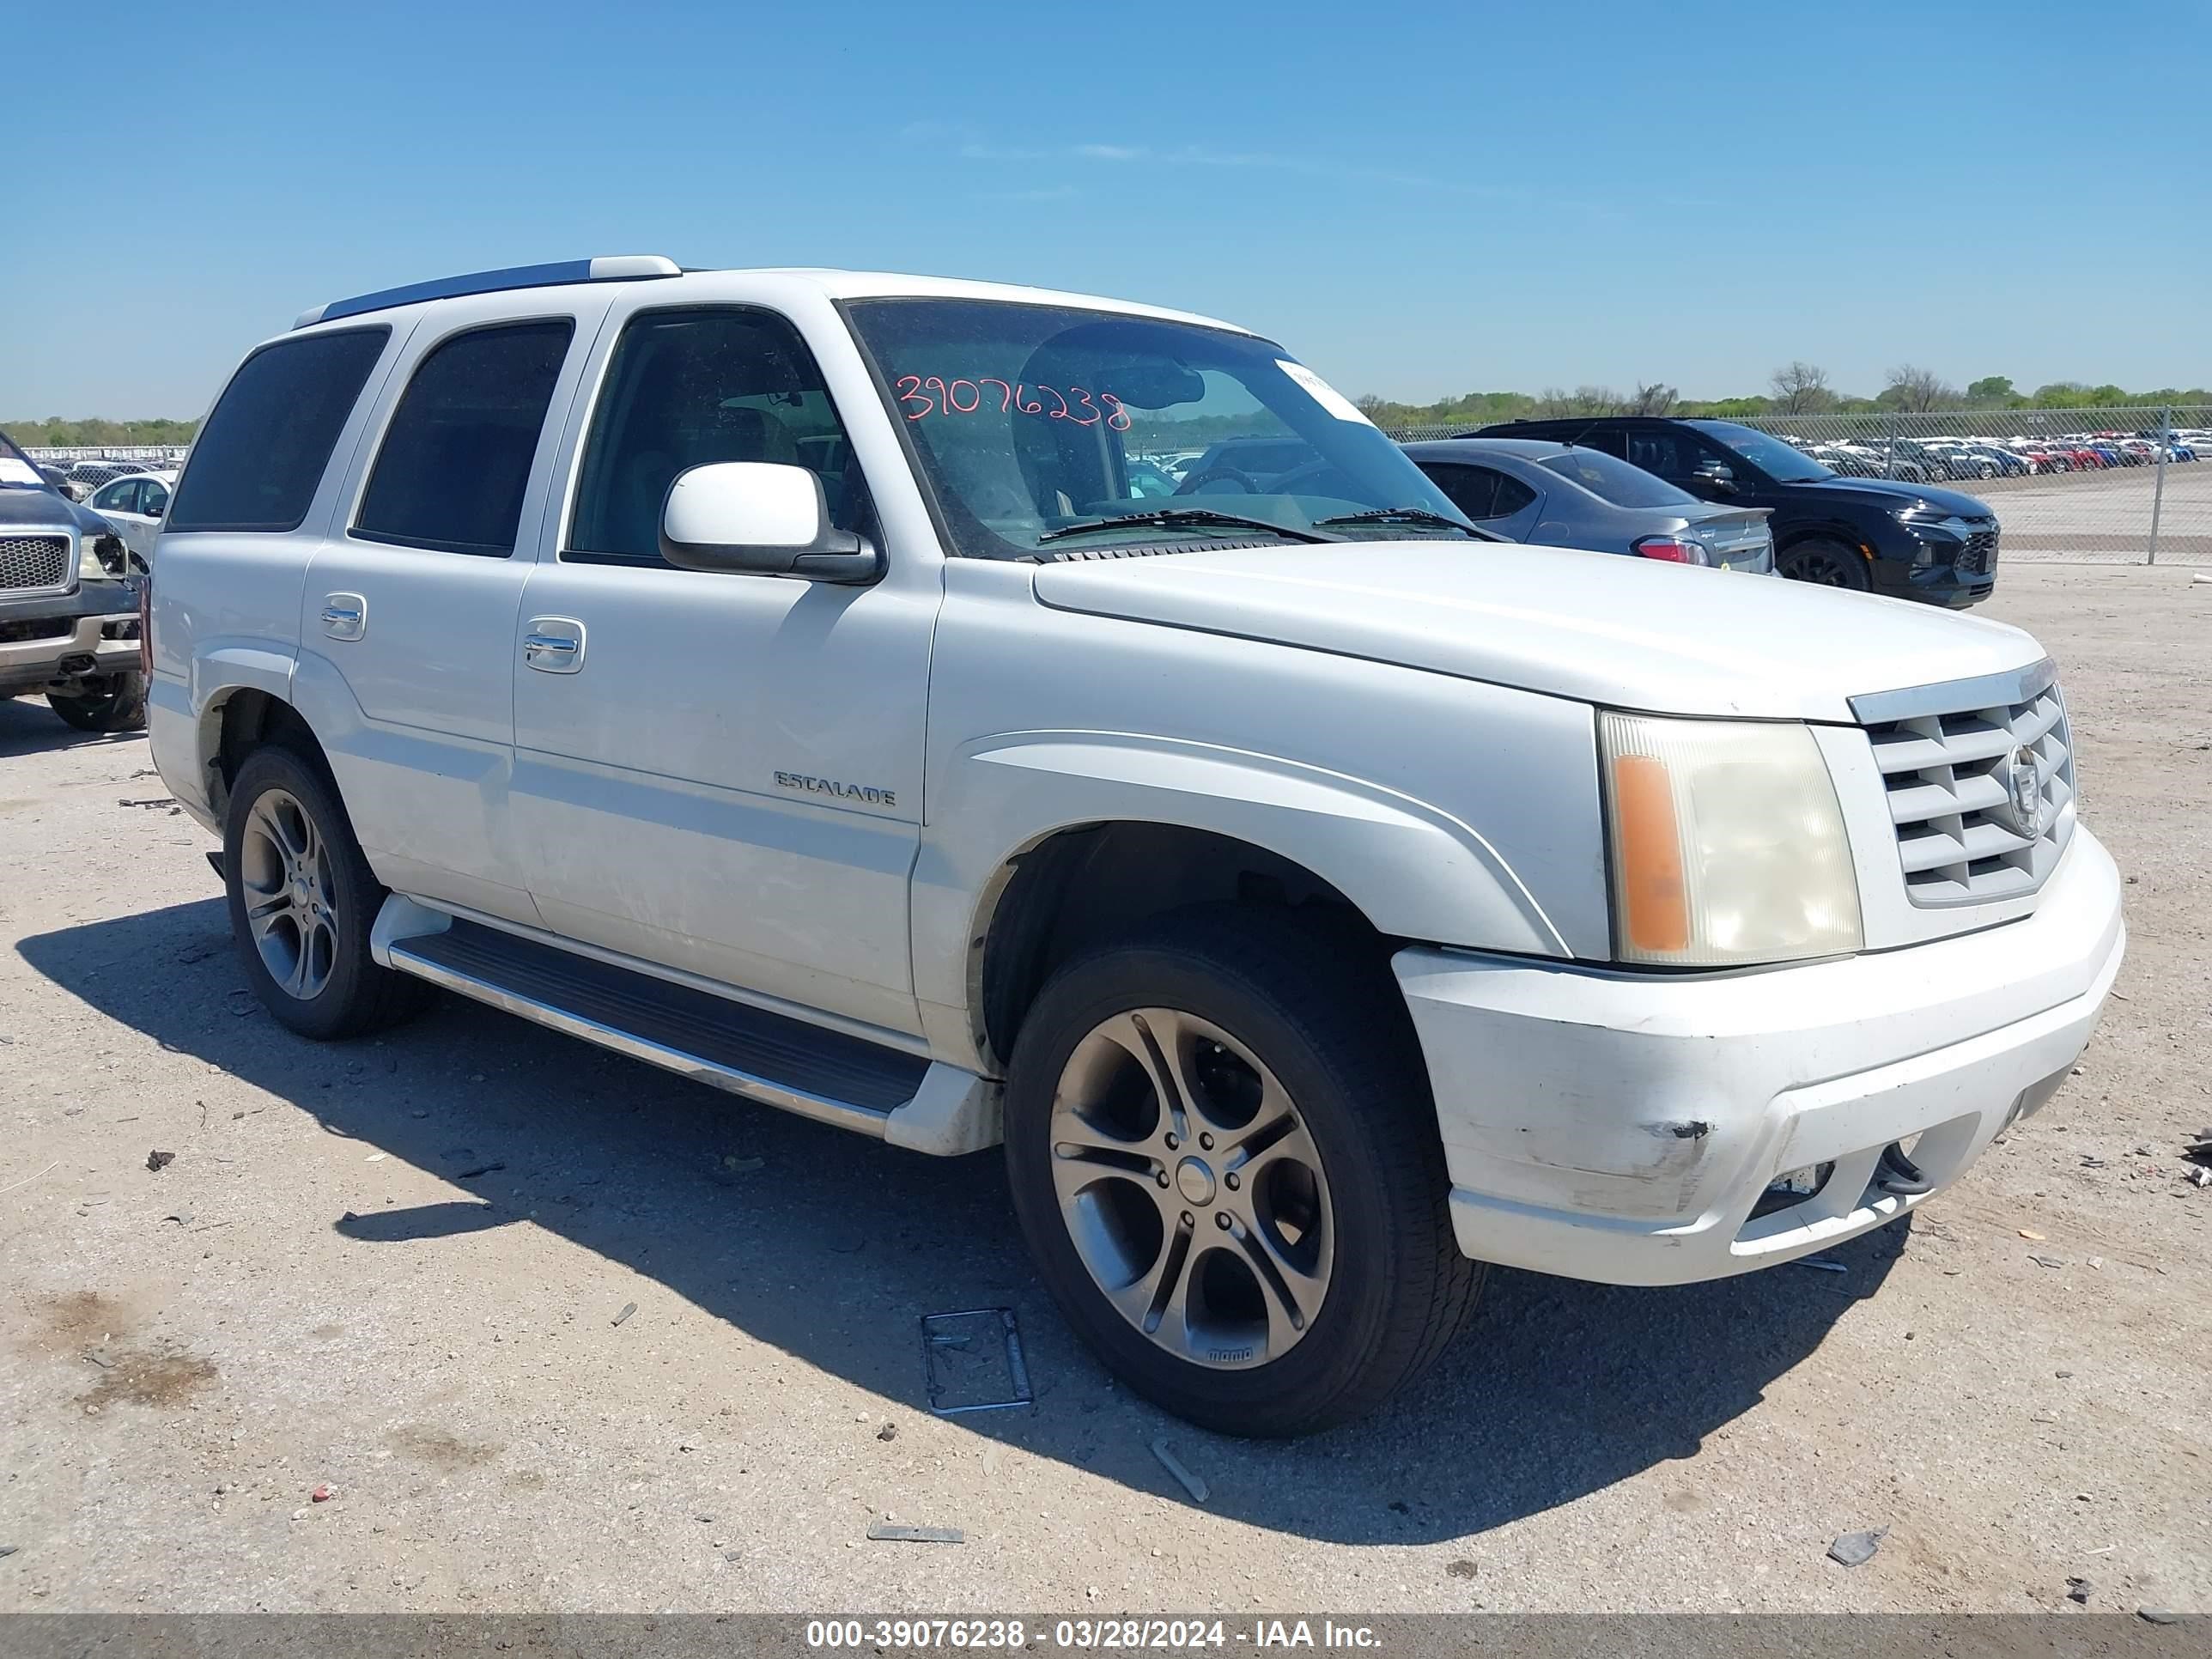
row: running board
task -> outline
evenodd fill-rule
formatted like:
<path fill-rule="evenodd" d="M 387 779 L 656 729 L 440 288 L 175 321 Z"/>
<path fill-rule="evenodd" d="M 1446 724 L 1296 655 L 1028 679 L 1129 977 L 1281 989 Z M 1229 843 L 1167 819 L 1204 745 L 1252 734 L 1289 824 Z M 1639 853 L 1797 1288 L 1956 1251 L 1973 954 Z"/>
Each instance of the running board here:
<path fill-rule="evenodd" d="M 378 924 L 377 954 L 393 969 L 559 1031 L 761 1103 L 918 1150 L 946 1155 L 981 1149 L 999 1139 L 996 1089 L 972 1073 L 470 921 L 450 917 L 394 895 Z"/>

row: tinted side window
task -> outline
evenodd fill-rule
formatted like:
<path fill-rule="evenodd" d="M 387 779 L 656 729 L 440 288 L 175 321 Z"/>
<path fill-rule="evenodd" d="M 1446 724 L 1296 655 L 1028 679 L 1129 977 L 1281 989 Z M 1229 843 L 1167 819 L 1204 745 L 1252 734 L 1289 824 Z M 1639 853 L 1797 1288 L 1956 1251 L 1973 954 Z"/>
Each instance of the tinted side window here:
<path fill-rule="evenodd" d="M 474 329 L 444 340 L 422 359 L 391 418 L 352 531 L 356 537 L 461 553 L 507 557 L 514 550 L 526 489 L 556 383 L 573 336 L 574 322 L 566 318 Z"/>
<path fill-rule="evenodd" d="M 1495 500 L 1499 475 L 1489 469 L 1462 465 L 1430 464 L 1423 469 L 1449 499 L 1472 520 L 1480 520 L 1492 516 L 1492 503 Z"/>
<path fill-rule="evenodd" d="M 812 354 L 789 323 L 768 313 L 740 309 L 678 308 L 640 313 L 626 325 L 609 365 L 583 455 L 574 514 L 562 557 L 571 561 L 661 565 L 658 537 L 663 502 L 677 476 L 694 466 L 746 460 L 801 465 L 816 473 L 836 527 L 866 532 L 873 526 L 865 482 Z"/>
<path fill-rule="evenodd" d="M 1626 459 L 1631 464 L 1668 479 L 1680 479 L 1691 477 L 1698 457 L 1698 445 L 1689 434 L 1665 429 L 1632 431 L 1627 434 Z"/>
<path fill-rule="evenodd" d="M 169 494 L 168 487 L 157 480 L 149 478 L 145 481 L 138 510 L 146 515 L 160 518 L 167 507 Z"/>
<path fill-rule="evenodd" d="M 1509 476 L 1498 475 L 1497 490 L 1489 516 L 1497 519 L 1507 518 L 1520 511 L 1535 499 L 1536 492 L 1524 483 Z"/>
<path fill-rule="evenodd" d="M 390 334 L 380 325 L 275 342 L 248 358 L 230 381 L 193 444 L 167 527 L 169 532 L 222 530 L 281 532 L 297 529 L 309 508 L 337 440 Z"/>
<path fill-rule="evenodd" d="M 134 478 L 109 483 L 96 490 L 86 504 L 96 511 L 136 512 L 141 483 Z"/>

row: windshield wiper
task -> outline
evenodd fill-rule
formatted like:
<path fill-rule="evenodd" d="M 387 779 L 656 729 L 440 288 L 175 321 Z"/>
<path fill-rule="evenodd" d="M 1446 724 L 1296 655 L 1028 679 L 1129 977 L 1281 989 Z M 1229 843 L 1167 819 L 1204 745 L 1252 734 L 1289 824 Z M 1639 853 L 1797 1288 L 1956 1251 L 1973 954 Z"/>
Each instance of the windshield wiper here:
<path fill-rule="evenodd" d="M 1341 526 L 1370 524 L 1419 524 L 1449 528 L 1482 538 L 1502 539 L 1491 532 L 1483 532 L 1462 520 L 1422 508 L 1408 507 L 1389 507 L 1326 518 L 1316 521 L 1320 526 Z"/>
<path fill-rule="evenodd" d="M 1122 526 L 1168 527 L 1224 526 L 1263 531 L 1286 539 L 1306 543 L 1334 543 L 1342 538 L 1289 526 L 1264 519 L 1197 507 L 1164 507 L 1124 514 L 1103 516 L 1065 526 L 1044 532 L 1039 538 L 1040 544 Z"/>

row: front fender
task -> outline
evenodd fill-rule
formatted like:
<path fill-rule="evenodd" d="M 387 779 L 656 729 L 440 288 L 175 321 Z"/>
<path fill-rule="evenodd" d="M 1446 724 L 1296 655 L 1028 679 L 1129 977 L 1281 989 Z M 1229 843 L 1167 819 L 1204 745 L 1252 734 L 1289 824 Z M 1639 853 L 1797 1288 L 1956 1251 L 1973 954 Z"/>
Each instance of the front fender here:
<path fill-rule="evenodd" d="M 1012 769 L 1048 780 L 1061 818 L 1044 834 L 1084 823 L 1135 819 L 1214 832 L 1288 856 L 1336 886 L 1382 932 L 1407 937 L 1492 939 L 1495 950 L 1536 955 L 1571 955 L 1565 939 L 1493 847 L 1471 825 L 1411 797 L 1346 775 L 1273 757 L 1178 739 L 1110 732 L 1043 731 L 1006 733 L 970 745 L 962 758 L 981 766 Z"/>
<path fill-rule="evenodd" d="M 958 1008 L 969 1000 L 965 969 L 972 943 L 983 938 L 1009 862 L 1059 832 L 1105 823 L 1135 821 L 1207 831 L 1266 849 L 1300 865 L 1338 889 L 1383 933 L 1547 957 L 1574 955 L 1566 936 L 1495 846 L 1472 825 L 1437 807 L 1369 781 L 1291 760 L 1184 739 L 1101 731 L 1039 730 L 998 733 L 962 745 L 945 793 L 951 811 L 921 847 L 913 885 L 916 987 L 924 1001 Z"/>

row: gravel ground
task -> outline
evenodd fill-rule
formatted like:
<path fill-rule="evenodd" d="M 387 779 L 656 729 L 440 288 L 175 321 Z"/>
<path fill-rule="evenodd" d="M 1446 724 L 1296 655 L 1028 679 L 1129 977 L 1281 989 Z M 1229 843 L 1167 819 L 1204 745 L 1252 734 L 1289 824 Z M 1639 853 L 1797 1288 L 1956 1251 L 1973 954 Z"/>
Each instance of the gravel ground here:
<path fill-rule="evenodd" d="M 2180 570 L 2013 568 L 1990 612 L 2033 628 L 2062 658 L 2090 816 L 2131 877 L 2132 953 L 2101 1030 L 2069 1088 L 1913 1220 L 1838 1249 L 1846 1273 L 1787 1267 L 1710 1286 L 1638 1291 L 1498 1272 L 1474 1328 L 1420 1390 L 1380 1419 L 1294 1445 L 1209 1437 L 1127 1398 L 1067 1337 L 1016 1241 L 996 1154 L 934 1162 L 743 1104 L 458 1001 L 379 1042 L 317 1048 L 274 1028 L 243 989 L 200 832 L 164 804 L 143 741 L 74 735 L 34 702 L 0 703 L 0 1610 L 2065 1610 L 2069 1576 L 2091 1581 L 2091 1611 L 2212 1608 L 2211 1193 L 2185 1185 L 2179 1148 L 2212 1114 L 2206 1064 L 2212 845 L 2211 589 Z M 919 1315 L 1002 1304 L 1018 1310 L 1038 1407 L 946 1420 L 922 1409 Z M 884 1519 L 964 1529 L 957 1547 L 867 1541 Z M 1887 1527 L 1878 1555 L 1855 1570 L 1825 1559 L 1838 1534 Z M 1194 1504 L 1151 1450 L 1160 1436 L 1211 1490 Z"/>
<path fill-rule="evenodd" d="M 2016 560 L 2074 562 L 2087 557 L 2140 561 L 2149 545 L 2157 469 L 2141 466 L 1950 483 L 1945 486 L 1986 500 L 1998 514 L 2002 534 L 2001 564 Z M 2174 565 L 2212 563 L 2212 462 L 2169 464 L 2158 506 L 2158 562 Z"/>

